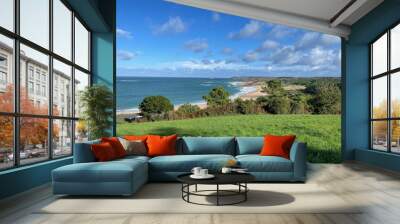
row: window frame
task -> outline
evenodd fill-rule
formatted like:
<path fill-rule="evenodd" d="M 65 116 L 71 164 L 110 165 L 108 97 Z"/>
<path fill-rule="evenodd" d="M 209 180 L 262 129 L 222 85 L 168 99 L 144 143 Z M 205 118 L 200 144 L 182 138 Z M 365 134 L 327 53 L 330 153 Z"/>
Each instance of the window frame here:
<path fill-rule="evenodd" d="M 375 151 L 384 152 L 394 154 L 400 154 L 400 152 L 396 152 L 392 151 L 392 121 L 400 121 L 400 117 L 392 117 L 392 101 L 391 94 L 392 88 L 391 84 L 392 76 L 400 72 L 400 67 L 395 68 L 391 69 L 391 50 L 392 52 L 391 43 L 391 30 L 396 27 L 400 25 L 400 21 L 393 24 L 382 33 L 379 35 L 368 44 L 369 50 L 369 133 L 369 149 Z M 387 80 L 387 103 L 386 108 L 387 112 L 385 118 L 373 118 L 373 81 L 386 76 Z M 387 68 L 385 72 L 379 74 L 373 75 L 373 44 L 378 40 L 386 34 L 387 36 L 387 64 Z M 386 151 L 381 150 L 374 148 L 374 143 L 373 122 L 377 121 L 386 121 L 387 128 Z"/>
<path fill-rule="evenodd" d="M 12 67 L 14 82 L 14 108 L 13 112 L 0 112 L 0 116 L 9 116 L 13 118 L 13 166 L 10 167 L 0 168 L 0 172 L 21 167 L 45 162 L 51 160 L 56 160 L 72 156 L 74 151 L 75 135 L 75 124 L 80 118 L 75 116 L 75 108 L 71 107 L 71 116 L 59 116 L 53 115 L 53 58 L 67 65 L 71 66 L 71 83 L 75 83 L 75 68 L 89 76 L 89 81 L 88 86 L 92 86 L 92 73 L 91 69 L 92 61 L 91 53 L 92 45 L 91 43 L 92 31 L 75 10 L 64 0 L 58 0 L 71 11 L 71 16 L 70 20 L 72 29 L 71 32 L 71 58 L 67 59 L 53 51 L 53 23 L 54 19 L 53 14 L 53 0 L 48 0 L 49 4 L 49 50 L 41 46 L 20 35 L 20 0 L 13 0 L 14 19 L 14 32 L 0 26 L 0 34 L 13 40 L 14 47 L 13 52 Z M 46 94 L 48 98 L 48 113 L 45 115 L 21 113 L 20 108 L 20 43 L 48 56 L 49 60 L 48 67 L 48 84 L 46 89 L 48 92 Z M 48 125 L 48 134 L 47 138 L 48 146 L 48 157 L 40 161 L 31 163 L 21 164 L 20 157 L 20 146 L 19 142 L 20 134 L 20 119 L 25 117 L 30 118 L 43 118 L 47 119 Z M 71 154 L 54 157 L 53 153 L 54 151 L 52 134 L 53 130 L 53 120 L 64 120 L 71 121 L 72 128 L 71 139 Z M 81 23 L 88 32 L 88 55 L 89 66 L 87 70 L 75 63 L 75 18 Z M 75 102 L 75 89 L 73 84 L 70 90 L 72 94 L 72 106 Z M 26 76 L 28 81 L 31 78 L 27 72 Z M 34 80 L 36 79 L 34 70 Z"/>

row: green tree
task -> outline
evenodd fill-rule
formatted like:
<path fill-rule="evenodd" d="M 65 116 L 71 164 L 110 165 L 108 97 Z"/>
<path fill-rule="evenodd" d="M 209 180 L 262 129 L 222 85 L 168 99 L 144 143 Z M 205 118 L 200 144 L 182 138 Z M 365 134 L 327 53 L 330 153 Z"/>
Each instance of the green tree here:
<path fill-rule="evenodd" d="M 303 114 L 308 113 L 308 109 L 307 98 L 304 94 L 295 94 L 289 96 L 290 100 L 290 113 L 293 114 Z"/>
<path fill-rule="evenodd" d="M 208 106 L 213 107 L 218 107 L 225 106 L 230 103 L 229 95 L 231 95 L 222 87 L 215 87 L 205 96 L 203 96 L 203 98 L 207 103 Z"/>
<path fill-rule="evenodd" d="M 234 103 L 236 111 L 236 113 L 243 114 L 252 114 L 261 112 L 260 106 L 253 100 L 243 100 L 239 98 L 235 99 Z"/>
<path fill-rule="evenodd" d="M 187 103 L 185 104 L 184 104 L 180 106 L 179 107 L 176 112 L 179 114 L 186 115 L 188 115 L 196 113 L 200 111 L 200 107 L 198 105 L 194 105 Z"/>
<path fill-rule="evenodd" d="M 266 86 L 263 89 L 263 91 L 268 93 L 271 94 L 278 94 L 283 92 L 284 91 L 281 80 L 275 79 L 273 79 L 266 82 Z"/>
<path fill-rule="evenodd" d="M 286 114 L 290 113 L 290 99 L 285 95 L 269 95 L 271 96 L 259 97 L 257 98 L 257 102 L 264 110 L 265 111 L 272 114 Z"/>
<path fill-rule="evenodd" d="M 167 98 L 163 96 L 149 96 L 144 98 L 142 102 L 140 103 L 139 107 L 141 111 L 146 117 L 151 118 L 153 114 L 154 115 L 161 115 L 172 110 L 173 110 L 173 105 L 168 98 Z"/>
<path fill-rule="evenodd" d="M 341 111 L 341 92 L 340 88 L 336 83 L 324 82 L 317 82 L 312 85 L 305 90 L 312 94 L 312 98 L 308 101 L 312 109 L 313 113 L 318 114 L 339 114 Z"/>
<path fill-rule="evenodd" d="M 113 93 L 106 86 L 102 85 L 94 85 L 90 87 L 86 87 L 84 91 L 81 92 L 80 105 L 83 109 L 83 118 L 86 122 L 89 134 L 89 139 L 95 139 L 106 136 L 111 135 L 108 131 L 112 125 L 113 105 Z"/>

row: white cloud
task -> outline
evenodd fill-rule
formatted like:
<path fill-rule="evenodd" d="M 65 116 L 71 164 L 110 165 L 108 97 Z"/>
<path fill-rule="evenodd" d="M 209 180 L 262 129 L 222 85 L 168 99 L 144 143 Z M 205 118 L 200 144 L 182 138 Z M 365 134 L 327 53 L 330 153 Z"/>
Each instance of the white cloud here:
<path fill-rule="evenodd" d="M 117 55 L 118 59 L 126 61 L 131 60 L 139 55 L 139 52 L 132 52 L 124 50 L 119 50 L 117 53 Z"/>
<path fill-rule="evenodd" d="M 233 53 L 234 51 L 232 48 L 226 47 L 222 49 L 221 52 L 226 55 L 229 55 Z"/>
<path fill-rule="evenodd" d="M 154 33 L 156 34 L 169 33 L 180 33 L 186 31 L 187 27 L 187 26 L 182 20 L 179 16 L 175 17 L 171 17 L 164 23 L 158 26 L 154 29 Z"/>
<path fill-rule="evenodd" d="M 176 61 L 174 62 L 164 63 L 160 66 L 163 68 L 168 68 L 176 70 L 180 69 L 201 70 L 232 70 L 253 69 L 265 69 L 261 66 L 258 67 L 254 66 L 249 66 L 248 64 L 240 63 L 228 63 L 227 61 L 223 60 L 188 60 L 184 61 Z"/>
<path fill-rule="evenodd" d="M 297 41 L 296 46 L 298 48 L 307 48 L 315 46 L 319 42 L 320 38 L 320 34 L 315 32 L 307 32 Z"/>
<path fill-rule="evenodd" d="M 275 41 L 271 40 L 265 40 L 257 50 L 258 51 L 262 51 L 276 49 L 279 45 L 279 43 Z"/>
<path fill-rule="evenodd" d="M 306 32 L 299 40 L 296 44 L 296 47 L 302 49 L 309 48 L 313 48 L 318 46 L 325 47 L 329 47 L 333 45 L 336 45 L 340 43 L 340 38 L 338 37 L 326 34 L 322 34 L 314 32 Z"/>
<path fill-rule="evenodd" d="M 232 32 L 228 34 L 228 37 L 231 39 L 241 39 L 246 38 L 253 37 L 259 34 L 262 28 L 262 23 L 258 21 L 252 20 L 249 23 L 245 24 L 246 25 L 239 30 L 241 31 L 236 32 Z"/>
<path fill-rule="evenodd" d="M 213 12 L 212 15 L 212 19 L 215 23 L 216 22 L 220 21 L 220 14 L 215 12 Z"/>
<path fill-rule="evenodd" d="M 272 27 L 269 33 L 268 32 L 268 36 L 273 37 L 271 38 L 279 39 L 292 34 L 298 30 L 296 29 L 281 25 L 272 25 Z"/>
<path fill-rule="evenodd" d="M 273 64 L 277 64 L 290 65 L 298 63 L 301 60 L 302 56 L 301 52 L 297 51 L 296 50 L 293 46 L 284 46 L 274 51 L 268 58 L 267 56 L 267 60 L 271 61 Z"/>
<path fill-rule="evenodd" d="M 117 28 L 116 31 L 117 36 L 128 38 L 132 38 L 133 37 L 131 32 L 128 31 L 120 28 Z"/>
<path fill-rule="evenodd" d="M 193 52 L 198 53 L 202 52 L 208 48 L 208 44 L 206 39 L 192 39 L 194 40 L 190 40 L 186 42 L 185 41 L 184 48 Z"/>
<path fill-rule="evenodd" d="M 258 58 L 258 53 L 253 51 L 251 51 L 247 52 L 243 57 L 242 59 L 244 62 L 248 62 L 247 63 L 256 61 Z"/>

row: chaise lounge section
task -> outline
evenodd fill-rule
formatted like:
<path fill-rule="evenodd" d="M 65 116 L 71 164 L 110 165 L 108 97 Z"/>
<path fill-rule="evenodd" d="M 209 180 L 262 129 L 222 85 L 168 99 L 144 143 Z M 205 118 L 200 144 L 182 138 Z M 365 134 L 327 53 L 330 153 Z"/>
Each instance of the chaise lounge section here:
<path fill-rule="evenodd" d="M 192 168 L 198 166 L 206 168 L 213 172 L 217 172 L 231 160 L 236 160 L 241 167 L 246 169 L 256 177 L 256 181 L 263 182 L 304 182 L 306 178 L 306 144 L 299 142 L 293 143 L 290 153 L 290 159 L 274 156 L 259 156 L 264 141 L 263 137 L 182 137 L 177 140 L 176 149 L 177 155 L 159 156 L 151 158 L 146 156 L 128 156 L 121 159 L 105 162 L 96 162 L 90 146 L 100 141 L 94 141 L 75 144 L 74 163 L 53 170 L 53 194 L 80 195 L 132 195 L 142 186 L 149 181 L 156 182 L 169 181 L 176 181 L 176 177 L 181 174 L 190 172 Z"/>

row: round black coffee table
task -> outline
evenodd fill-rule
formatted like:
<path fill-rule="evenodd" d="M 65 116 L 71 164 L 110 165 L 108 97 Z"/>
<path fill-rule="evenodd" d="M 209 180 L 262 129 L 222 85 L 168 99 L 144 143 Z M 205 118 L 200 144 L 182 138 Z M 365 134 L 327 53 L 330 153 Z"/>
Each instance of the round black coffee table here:
<path fill-rule="evenodd" d="M 182 199 L 189 203 L 201 205 L 215 205 L 219 206 L 228 205 L 232 205 L 244 202 L 247 200 L 247 194 L 249 190 L 246 184 L 255 180 L 254 176 L 250 174 L 237 173 L 221 174 L 223 173 L 212 174 L 216 176 L 211 179 L 194 179 L 190 177 L 191 173 L 188 174 L 183 174 L 178 176 L 176 179 L 182 183 Z M 190 196 L 216 197 L 216 204 L 205 204 L 194 202 L 190 200 Z M 221 197 L 231 197 L 234 196 L 240 196 L 239 200 L 229 203 L 221 203 Z M 213 190 L 198 190 L 197 185 L 215 185 L 217 189 Z M 237 190 L 228 190 L 220 189 L 220 185 L 234 185 L 238 186 Z M 190 186 L 195 186 L 195 190 L 190 192 Z M 205 194 L 210 192 L 214 192 L 216 194 Z"/>

